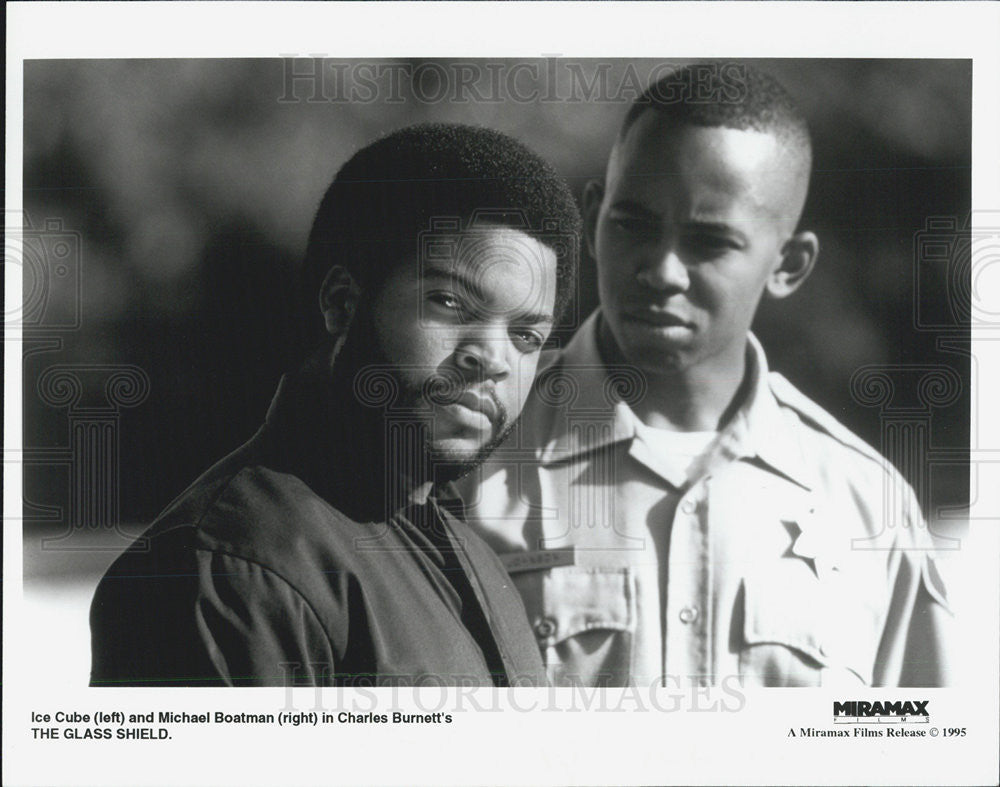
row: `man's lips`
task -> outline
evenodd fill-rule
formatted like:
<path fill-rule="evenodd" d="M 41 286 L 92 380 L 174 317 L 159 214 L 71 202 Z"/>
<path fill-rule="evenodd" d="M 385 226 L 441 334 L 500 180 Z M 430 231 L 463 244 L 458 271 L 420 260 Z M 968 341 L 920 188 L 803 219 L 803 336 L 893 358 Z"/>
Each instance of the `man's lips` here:
<path fill-rule="evenodd" d="M 431 377 L 424 385 L 424 398 L 433 405 L 445 407 L 456 406 L 484 415 L 494 426 L 506 420 L 506 413 L 499 401 L 489 392 L 479 393 L 472 389 L 465 387 L 468 383 L 459 377 L 447 376 L 439 374 Z"/>
<path fill-rule="evenodd" d="M 626 318 L 647 324 L 657 327 L 682 327 L 691 329 L 695 328 L 693 324 L 670 312 L 653 309 L 638 309 L 625 312 Z"/>
<path fill-rule="evenodd" d="M 499 416 L 499 409 L 494 401 L 489 396 L 482 396 L 468 389 L 460 396 L 455 401 L 466 408 L 483 414 L 496 426 Z"/>

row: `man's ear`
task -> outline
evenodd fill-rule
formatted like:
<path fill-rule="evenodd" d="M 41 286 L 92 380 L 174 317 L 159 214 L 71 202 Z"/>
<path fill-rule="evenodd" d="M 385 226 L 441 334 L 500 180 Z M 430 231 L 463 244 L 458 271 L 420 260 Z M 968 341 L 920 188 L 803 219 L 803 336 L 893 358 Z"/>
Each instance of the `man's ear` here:
<path fill-rule="evenodd" d="M 813 232 L 805 231 L 794 235 L 786 241 L 781 250 L 781 258 L 780 263 L 768 278 L 765 290 L 769 297 L 777 299 L 785 298 L 795 292 L 809 276 L 813 269 L 819 252 L 819 240 Z"/>
<path fill-rule="evenodd" d="M 591 257 L 596 259 L 596 226 L 604 194 L 604 184 L 594 179 L 586 185 L 583 195 L 583 228 L 588 251 Z"/>
<path fill-rule="evenodd" d="M 354 316 L 362 290 L 344 266 L 336 265 L 329 270 L 321 286 L 319 300 L 327 332 L 335 338 L 343 337 Z"/>

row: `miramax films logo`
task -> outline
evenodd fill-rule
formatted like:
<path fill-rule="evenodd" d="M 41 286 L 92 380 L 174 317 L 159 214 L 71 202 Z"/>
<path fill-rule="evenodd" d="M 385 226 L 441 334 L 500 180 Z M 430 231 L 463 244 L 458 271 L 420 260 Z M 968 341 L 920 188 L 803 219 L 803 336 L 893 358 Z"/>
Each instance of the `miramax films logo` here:
<path fill-rule="evenodd" d="M 930 718 L 927 710 L 928 700 L 882 701 L 847 700 L 833 703 L 834 722 L 851 724 L 862 723 L 928 723 Z"/>

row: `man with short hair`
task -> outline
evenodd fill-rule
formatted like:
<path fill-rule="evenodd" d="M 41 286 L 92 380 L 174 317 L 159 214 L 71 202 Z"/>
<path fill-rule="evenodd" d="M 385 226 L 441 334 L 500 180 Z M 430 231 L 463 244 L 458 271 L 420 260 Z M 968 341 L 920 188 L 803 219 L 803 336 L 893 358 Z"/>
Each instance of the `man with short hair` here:
<path fill-rule="evenodd" d="M 501 447 L 477 473 L 480 485 L 466 494 L 467 512 L 502 557 L 521 591 L 552 681 L 590 685 L 715 685 L 732 676 L 745 685 L 939 685 L 948 677 L 941 640 L 951 615 L 914 494 L 878 454 L 767 366 L 764 350 L 749 330 L 761 297 L 784 298 L 794 293 L 812 271 L 820 247 L 814 234 L 797 227 L 807 192 L 812 152 L 806 123 L 781 85 L 755 69 L 742 67 L 739 96 L 732 96 L 733 72 L 700 68 L 683 68 L 655 84 L 631 107 L 610 156 L 604 181 L 587 186 L 584 203 L 585 234 L 597 266 L 600 307 L 540 374 L 520 424 L 519 443 Z"/>
<path fill-rule="evenodd" d="M 446 485 L 478 463 L 508 433 L 526 398 L 542 347 L 572 289 L 580 217 L 567 186 L 548 165 L 518 142 L 497 132 L 457 125 L 422 125 L 395 132 L 360 151 L 341 168 L 319 207 L 310 236 L 304 271 L 311 302 L 306 313 L 324 339 L 295 371 L 283 379 L 263 426 L 251 440 L 196 481 L 109 570 L 98 587 L 91 610 L 94 685 L 503 685 L 544 682 L 542 666 L 520 599 L 495 555 L 449 509 Z"/>

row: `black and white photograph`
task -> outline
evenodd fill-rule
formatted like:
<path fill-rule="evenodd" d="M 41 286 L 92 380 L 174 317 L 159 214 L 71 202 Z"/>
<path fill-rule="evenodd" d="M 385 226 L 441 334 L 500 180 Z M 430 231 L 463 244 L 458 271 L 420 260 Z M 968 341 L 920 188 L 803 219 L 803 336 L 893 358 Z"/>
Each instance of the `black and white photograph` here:
<path fill-rule="evenodd" d="M 44 783 L 739 783 L 892 782 L 896 775 L 860 770 L 883 755 L 910 760 L 905 781 L 968 784 L 997 746 L 994 713 L 967 700 L 991 695 L 997 676 L 996 433 L 989 403 L 1000 210 L 990 208 L 998 173 L 974 149 L 998 65 L 953 47 L 921 57 L 905 46 L 804 57 L 783 50 L 654 45 L 573 51 L 567 29 L 546 47 L 401 48 L 321 46 L 276 41 L 273 51 L 98 54 L 93 50 L 18 59 L 16 180 L 8 157 L 5 258 L 5 597 L 5 687 L 38 686 L 39 695 L 4 701 L 4 750 L 92 763 L 121 750 L 113 776 L 46 769 Z M 520 745 L 532 753 L 495 771 L 436 770 L 430 753 L 456 735 L 485 752 Z M 638 741 L 644 753 L 624 770 L 586 770 L 586 730 Z M 215 734 L 221 751 L 250 751 L 247 762 L 217 778 L 176 762 L 180 751 L 211 752 Z M 730 741 L 733 761 L 697 768 L 651 743 L 674 733 L 704 759 Z M 268 746 L 311 751 L 301 771 L 254 763 Z M 323 745 L 353 764 L 341 774 L 314 772 Z M 421 761 L 362 766 L 400 743 Z M 915 770 L 977 747 L 965 770 Z M 553 762 L 541 741 L 554 725 L 571 743 Z M 580 4 L 539 4 L 538 24 Z M 761 746 L 787 762 L 770 770 L 756 762 Z M 163 764 L 162 772 L 125 770 L 146 755 Z M 359 9 L 358 19 L 390 21 L 392 10 Z M 31 783 L 24 762 L 9 783 Z M 829 757 L 830 772 L 802 770 Z"/>

